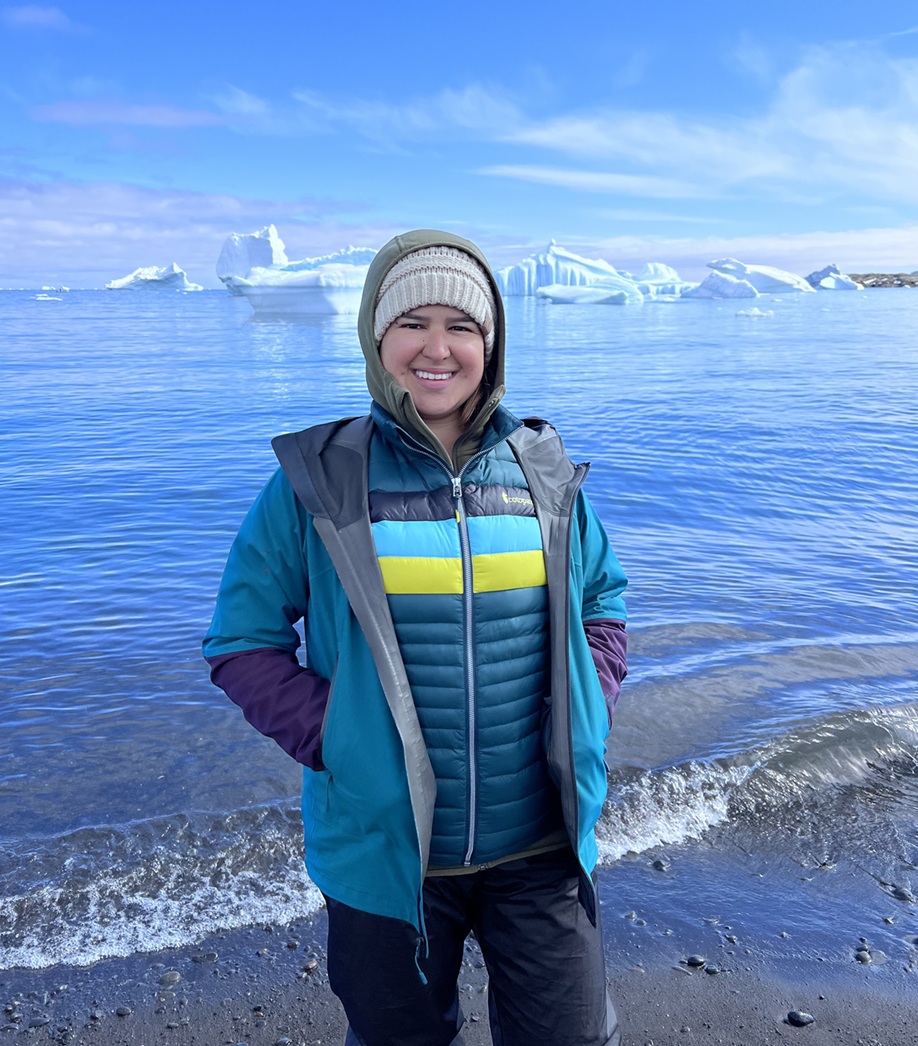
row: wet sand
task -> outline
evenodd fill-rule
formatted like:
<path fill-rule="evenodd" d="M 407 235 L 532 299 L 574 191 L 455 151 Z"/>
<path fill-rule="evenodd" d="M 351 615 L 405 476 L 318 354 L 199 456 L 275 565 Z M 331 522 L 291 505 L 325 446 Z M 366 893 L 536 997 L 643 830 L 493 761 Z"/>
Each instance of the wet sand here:
<path fill-rule="evenodd" d="M 915 904 L 852 864 L 804 868 L 737 851 L 697 845 L 620 862 L 600 875 L 609 980 L 627 1046 L 759 1046 L 798 1042 L 810 1046 L 912 1046 L 918 1039 L 918 914 Z M 192 947 L 102 961 L 87 969 L 59 966 L 43 971 L 0 971 L 0 1030 L 10 1038 L 25 1031 L 29 1041 L 94 1046 L 319 1046 L 343 1043 L 346 1022 L 328 986 L 323 952 L 324 920 L 322 916 L 287 926 L 257 927 L 216 935 Z M 460 981 L 468 1046 L 488 1045 L 486 977 L 478 948 L 470 941 Z M 788 1016 L 794 1012 L 811 1016 L 813 1022 L 797 1027 Z"/>

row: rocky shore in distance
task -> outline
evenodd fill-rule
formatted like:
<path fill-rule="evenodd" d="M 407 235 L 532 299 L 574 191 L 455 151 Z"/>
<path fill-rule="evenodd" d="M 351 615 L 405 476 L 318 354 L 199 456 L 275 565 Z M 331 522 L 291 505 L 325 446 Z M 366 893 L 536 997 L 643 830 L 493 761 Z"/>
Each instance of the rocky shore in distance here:
<path fill-rule="evenodd" d="M 865 274 L 849 273 L 851 279 L 866 288 L 909 287 L 918 287 L 918 272 L 913 273 L 869 273 Z"/>

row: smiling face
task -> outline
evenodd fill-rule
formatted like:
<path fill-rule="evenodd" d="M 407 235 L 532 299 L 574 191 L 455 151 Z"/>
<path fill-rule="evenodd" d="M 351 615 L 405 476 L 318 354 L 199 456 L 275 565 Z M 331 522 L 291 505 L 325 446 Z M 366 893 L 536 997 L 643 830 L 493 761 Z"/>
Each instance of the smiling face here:
<path fill-rule="evenodd" d="M 480 387 L 484 371 L 484 339 L 478 326 L 470 317 L 452 306 L 427 305 L 417 307 L 397 318 L 386 330 L 380 343 L 380 361 L 398 384 L 409 392 L 420 416 L 449 451 L 464 428 L 461 419 L 463 405 Z"/>

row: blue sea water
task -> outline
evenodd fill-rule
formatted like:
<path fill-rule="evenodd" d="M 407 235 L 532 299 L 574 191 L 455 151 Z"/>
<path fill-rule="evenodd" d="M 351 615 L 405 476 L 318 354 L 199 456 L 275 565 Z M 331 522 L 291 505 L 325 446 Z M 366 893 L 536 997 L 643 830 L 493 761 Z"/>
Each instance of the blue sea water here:
<path fill-rule="evenodd" d="M 918 295 L 906 289 L 766 297 L 756 304 L 698 301 L 619 308 L 508 300 L 508 407 L 553 420 L 574 459 L 593 461 L 587 486 L 629 576 L 631 667 L 609 745 L 612 791 L 599 831 L 607 867 L 662 846 L 729 837 L 791 860 L 856 847 L 877 882 L 918 884 L 918 437 Z M 215 291 L 186 295 L 75 291 L 47 301 L 25 291 L 0 293 L 0 536 L 0 968 L 75 963 L 198 940 L 216 929 L 295 918 L 321 903 L 302 868 L 297 766 L 243 722 L 239 713 L 209 682 L 199 650 L 227 550 L 245 511 L 274 467 L 270 436 L 366 409 L 368 401 L 352 316 L 258 321 L 246 302 Z"/>

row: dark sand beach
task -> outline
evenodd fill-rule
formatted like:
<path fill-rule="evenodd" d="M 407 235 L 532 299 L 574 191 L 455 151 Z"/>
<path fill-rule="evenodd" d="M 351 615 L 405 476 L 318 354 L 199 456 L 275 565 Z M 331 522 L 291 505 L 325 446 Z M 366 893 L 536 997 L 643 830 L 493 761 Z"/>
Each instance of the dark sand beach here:
<path fill-rule="evenodd" d="M 718 849 L 700 844 L 642 856 L 602 870 L 603 917 L 611 988 L 628 1046 L 753 1046 L 797 1042 L 809 1046 L 912 1046 L 918 1039 L 918 913 L 907 889 L 878 882 L 854 860 L 804 867 L 721 845 Z M 272 1046 L 342 1044 L 346 1024 L 328 985 L 323 951 L 324 919 L 319 917 L 285 926 L 256 927 L 215 935 L 193 947 L 102 961 L 88 968 L 58 966 L 43 971 L 9 970 L 0 973 L 1 1028 L 11 1042 L 24 1033 L 29 1041 L 112 1046 L 156 1046 L 168 1044 Z M 488 1045 L 486 974 L 477 947 L 469 942 L 461 982 L 468 1046 Z M 798 1027 L 790 1014 L 808 1014 L 813 1021 Z"/>

